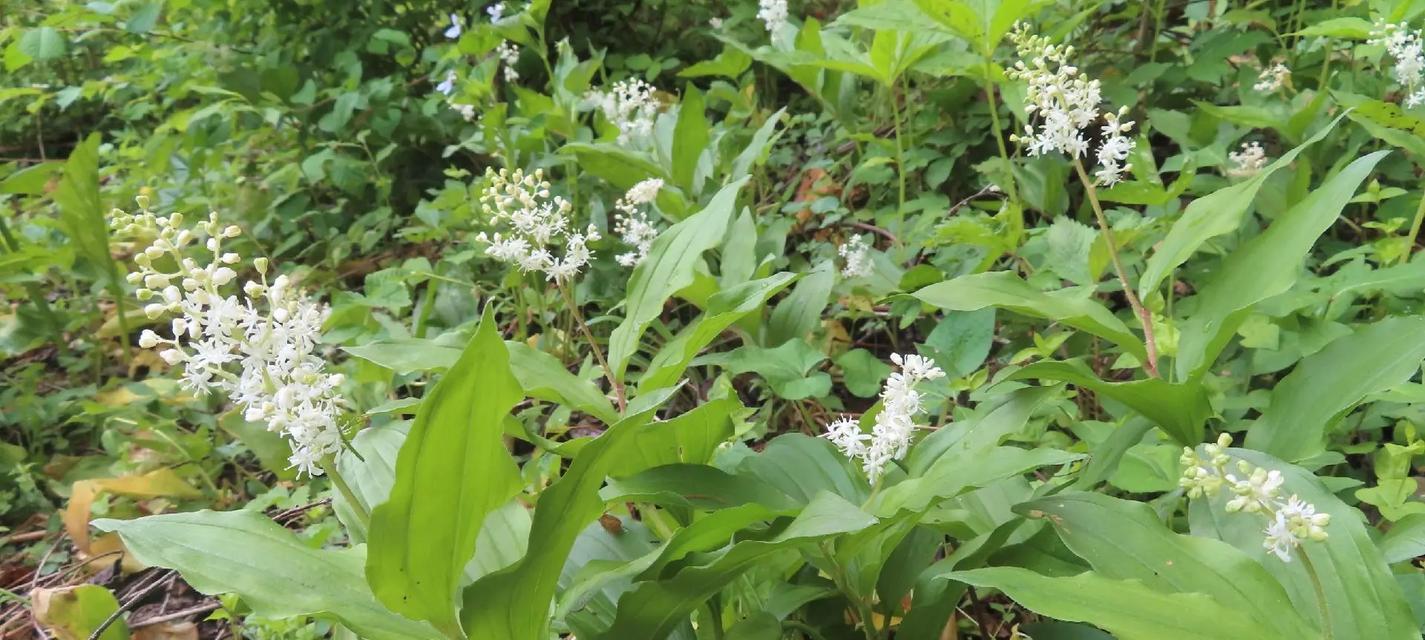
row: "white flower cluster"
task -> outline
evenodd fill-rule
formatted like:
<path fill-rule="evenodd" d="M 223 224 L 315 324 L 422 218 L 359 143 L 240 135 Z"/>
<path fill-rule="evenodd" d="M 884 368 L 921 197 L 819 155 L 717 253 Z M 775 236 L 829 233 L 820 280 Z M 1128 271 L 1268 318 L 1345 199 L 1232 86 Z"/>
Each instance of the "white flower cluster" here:
<path fill-rule="evenodd" d="M 458 14 L 453 13 L 449 14 L 451 26 L 446 29 L 444 36 L 448 39 L 458 39 L 462 34 L 462 23 Z"/>
<path fill-rule="evenodd" d="M 137 215 L 114 210 L 112 224 L 123 235 L 155 235 L 153 243 L 134 257 L 138 270 L 128 275 L 129 283 L 140 285 L 137 294 L 149 319 L 174 314 L 168 339 L 149 329 L 141 332 L 140 347 L 161 348 L 160 357 L 171 366 L 184 365 L 183 386 L 200 394 L 221 390 L 241 409 L 246 420 L 266 423 L 269 430 L 280 433 L 291 441 L 290 465 L 309 476 L 322 475 L 321 460 L 339 451 L 343 444 L 340 422 L 343 401 L 338 391 L 344 376 L 327 372 L 325 360 L 316 353 L 318 339 L 329 309 L 299 292 L 284 274 L 268 283 L 266 257 L 252 261 L 260 279 L 241 284 L 242 297 L 226 292 L 238 277 L 232 266 L 240 262 L 238 254 L 223 251 L 222 243 L 241 234 L 238 226 L 220 226 L 216 212 L 194 230 L 186 229 L 181 212 L 159 217 L 147 210 L 147 198 L 140 196 Z M 197 252 L 193 245 L 202 243 L 208 255 L 207 265 L 188 254 Z"/>
<path fill-rule="evenodd" d="M 504 16 L 504 2 L 496 2 L 486 9 L 486 12 L 492 23 L 498 23 Z"/>
<path fill-rule="evenodd" d="M 569 217 L 572 206 L 565 198 L 550 195 L 550 183 L 545 180 L 542 168 L 529 175 L 518 169 L 512 171 L 487 169 L 486 178 L 489 183 L 481 198 L 482 207 L 492 225 L 507 226 L 507 233 L 496 232 L 492 236 L 482 232 L 475 239 L 488 245 L 485 254 L 500 261 L 516 264 L 523 272 L 537 271 L 546 273 L 547 279 L 566 283 L 574 278 L 593 256 L 586 243 L 599 240 L 601 236 L 592 224 L 582 233 L 571 229 Z M 556 257 L 548 246 L 563 243 L 563 257 Z"/>
<path fill-rule="evenodd" d="M 664 181 L 656 178 L 650 178 L 637 183 L 626 192 L 625 196 L 616 202 L 615 207 L 619 212 L 616 216 L 614 230 L 619 234 L 622 241 L 634 249 L 615 257 L 619 264 L 625 267 L 634 267 L 646 257 L 659 231 L 648 218 L 643 206 L 655 202 L 658 193 L 664 185 Z"/>
<path fill-rule="evenodd" d="M 759 0 L 759 10 L 756 17 L 763 22 L 769 34 L 776 34 L 787 24 L 789 13 L 787 0 Z"/>
<path fill-rule="evenodd" d="M 454 93 L 455 87 L 455 83 L 458 78 L 456 71 L 452 69 L 448 71 L 444 79 L 435 87 L 436 91 L 448 97 Z"/>
<path fill-rule="evenodd" d="M 1081 132 L 1102 117 L 1101 131 L 1103 140 L 1097 154 L 1099 167 L 1095 174 L 1099 184 L 1114 185 L 1132 165 L 1124 163 L 1135 144 L 1125 135 L 1135 123 L 1122 120 L 1127 112 L 1126 106 L 1117 112 L 1100 112 L 1101 88 L 1098 80 L 1088 78 L 1069 62 L 1074 53 L 1073 47 L 1053 45 L 1047 37 L 1033 35 L 1026 24 L 1019 23 L 1010 35 L 1021 59 L 1006 71 L 1006 76 L 1027 82 L 1026 113 L 1040 118 L 1039 126 L 1026 125 L 1024 135 L 1012 135 L 1010 139 L 1027 144 L 1029 155 L 1035 156 L 1058 152 L 1077 158 L 1087 155 L 1089 144 Z"/>
<path fill-rule="evenodd" d="M 600 109 L 607 120 L 615 125 L 619 130 L 618 142 L 622 144 L 649 139 L 652 133 L 655 119 L 660 105 L 654 94 L 655 90 L 653 86 L 639 79 L 633 78 L 615 83 L 609 91 L 590 90 L 586 95 L 585 100 L 591 106 Z"/>
<path fill-rule="evenodd" d="M 845 261 L 845 265 L 842 270 L 842 275 L 847 278 L 863 277 L 872 274 L 872 265 L 869 253 L 870 244 L 863 234 L 857 234 L 850 238 L 843 244 L 838 247 L 838 253 Z"/>
<path fill-rule="evenodd" d="M 516 83 L 519 79 L 519 75 L 514 66 L 519 60 L 520 52 L 520 48 L 512 44 L 508 41 L 504 41 L 497 47 L 496 52 L 502 63 L 503 77 L 506 83 Z"/>
<path fill-rule="evenodd" d="M 863 432 L 857 421 L 848 417 L 841 418 L 827 425 L 825 436 L 848 458 L 860 459 L 863 470 L 873 484 L 879 479 L 891 461 L 903 458 L 908 452 L 912 437 L 917 426 L 915 419 L 922 411 L 922 396 L 914 387 L 919 382 L 941 378 L 946 375 L 930 359 L 919 355 L 892 354 L 891 359 L 900 369 L 890 375 L 881 392 L 882 407 L 870 434 Z"/>
<path fill-rule="evenodd" d="M 1253 87 L 1255 91 L 1270 93 L 1278 91 L 1289 79 L 1291 75 L 1291 70 L 1279 61 L 1270 66 L 1263 69 Z"/>
<path fill-rule="evenodd" d="M 1227 174 L 1232 177 L 1249 177 L 1261 171 L 1267 163 L 1265 151 L 1259 142 L 1242 143 L 1239 152 L 1229 152 L 1229 160 L 1233 165 L 1227 169 Z"/>
<path fill-rule="evenodd" d="M 1419 87 L 1425 78 L 1425 52 L 1421 52 L 1425 46 L 1418 31 L 1411 31 L 1405 23 L 1395 24 L 1387 24 L 1377 22 L 1370 43 L 1383 46 L 1395 61 L 1394 73 L 1396 78 L 1405 88 L 1408 94 L 1404 105 L 1412 108 L 1425 102 L 1425 87 Z"/>
<path fill-rule="evenodd" d="M 1209 496 L 1225 489 L 1232 495 L 1226 505 L 1227 512 L 1262 513 L 1269 520 L 1264 532 L 1263 547 L 1284 562 L 1291 562 L 1291 552 L 1306 541 L 1320 542 L 1328 538 L 1326 530 L 1331 518 L 1328 513 L 1318 513 L 1314 506 L 1293 495 L 1285 499 L 1280 495 L 1284 480 L 1280 471 L 1263 469 L 1241 460 L 1237 462 L 1236 473 L 1227 472 L 1227 466 L 1231 459 L 1224 451 L 1233 444 L 1231 436 L 1223 433 L 1216 442 L 1203 445 L 1204 457 L 1191 447 L 1185 448 L 1180 461 L 1185 469 L 1179 484 L 1186 489 L 1190 498 Z"/>

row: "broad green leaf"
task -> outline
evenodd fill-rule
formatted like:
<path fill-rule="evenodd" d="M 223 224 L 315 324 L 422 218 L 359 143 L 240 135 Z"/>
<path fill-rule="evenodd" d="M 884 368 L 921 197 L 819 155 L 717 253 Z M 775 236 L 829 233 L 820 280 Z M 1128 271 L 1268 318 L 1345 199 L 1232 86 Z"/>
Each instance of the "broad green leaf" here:
<path fill-rule="evenodd" d="M 1296 35 L 1310 37 L 1323 37 L 1356 40 L 1368 40 L 1375 30 L 1372 23 L 1362 18 L 1354 17 L 1340 17 L 1323 20 L 1298 31 Z"/>
<path fill-rule="evenodd" d="M 619 601 L 618 615 L 612 627 L 594 638 L 606 640 L 625 638 L 662 638 L 691 612 L 737 577 L 771 554 L 836 535 L 858 531 L 874 524 L 876 520 L 839 496 L 825 491 L 816 495 L 803 511 L 777 535 L 765 540 L 747 540 L 736 543 L 708 563 L 685 567 L 668 578 L 642 583 Z"/>
<path fill-rule="evenodd" d="M 827 373 L 817 370 L 826 357 L 824 353 L 800 339 L 786 341 L 776 348 L 764 348 L 754 345 L 745 345 L 733 351 L 706 356 L 694 362 L 700 364 L 720 363 L 729 374 L 755 373 L 765 380 L 773 392 L 779 397 L 789 400 L 797 400 L 824 396 L 831 391 L 831 378 Z"/>
<path fill-rule="evenodd" d="M 99 191 L 98 164 L 98 151 L 100 136 L 96 132 L 74 148 L 64 165 L 62 177 L 52 196 L 60 208 L 60 225 L 75 247 L 77 253 L 87 264 L 89 277 L 106 280 L 110 286 L 119 286 L 119 277 L 109 252 L 108 224 L 102 206 Z"/>
<path fill-rule="evenodd" d="M 48 630 L 53 631 L 60 640 L 74 640 L 93 637 L 100 627 L 119 611 L 119 601 L 109 589 L 96 584 L 82 584 L 76 586 L 32 589 L 29 593 L 29 607 L 35 621 Z M 97 635 L 97 640 L 129 640 L 130 630 L 123 617 L 119 617 L 105 627 L 103 633 Z"/>
<path fill-rule="evenodd" d="M 1324 349 L 1304 359 L 1273 388 L 1270 405 L 1248 430 L 1246 446 L 1286 460 L 1303 460 L 1324 452 L 1330 427 L 1369 395 L 1406 382 L 1415 375 L 1425 357 L 1425 316 L 1390 318 L 1365 326 L 1332 342 Z"/>
<path fill-rule="evenodd" d="M 782 121 L 786 108 L 784 107 L 769 117 L 754 134 L 751 140 L 735 158 L 728 174 L 735 181 L 740 181 L 750 176 L 753 165 L 764 162 L 767 154 L 774 143 L 781 134 L 777 129 L 777 125 Z"/>
<path fill-rule="evenodd" d="M 629 281 L 625 303 L 625 318 L 610 336 L 608 358 L 616 376 L 622 378 L 646 328 L 662 311 L 664 302 L 675 293 L 693 282 L 693 272 L 703 253 L 719 244 L 728 227 L 739 191 L 747 179 L 740 179 L 722 188 L 703 210 L 675 224 L 657 237 L 647 257 L 639 263 Z"/>
<path fill-rule="evenodd" d="M 205 511 L 159 515 L 125 521 L 96 520 L 95 527 L 120 534 L 128 551 L 144 564 L 177 570 L 192 588 L 207 595 L 234 593 L 257 615 L 279 618 L 307 615 L 330 615 L 365 638 L 397 640 L 442 638 L 441 634 L 427 624 L 406 619 L 385 609 L 374 597 L 363 574 L 364 546 L 342 551 L 315 549 L 256 511 Z"/>
<path fill-rule="evenodd" d="M 970 489 L 980 487 L 1042 467 L 1067 464 L 1082 459 L 1082 455 L 1049 448 L 1028 449 L 1006 446 L 984 449 L 954 451 L 938 458 L 921 476 L 909 478 L 882 490 L 874 496 L 866 507 L 868 511 L 882 518 L 890 518 L 906 512 L 920 513 L 946 499 L 954 497 Z"/>
<path fill-rule="evenodd" d="M 743 283 L 717 293 L 710 298 L 706 312 L 684 328 L 655 355 L 639 381 L 638 389 L 641 393 L 676 384 L 698 353 L 726 330 L 741 319 L 763 308 L 767 299 L 783 289 L 799 276 L 785 272 L 762 279 Z"/>
<path fill-rule="evenodd" d="M 1280 490 L 1282 495 L 1294 495 L 1316 507 L 1317 512 L 1331 514 L 1326 541 L 1305 543 L 1293 553 L 1308 554 L 1322 585 L 1330 613 L 1334 638 L 1417 638 L 1419 630 L 1399 585 L 1365 527 L 1362 514 L 1339 499 L 1310 472 L 1260 452 L 1234 448 L 1227 451 L 1229 457 L 1245 460 L 1257 467 L 1280 471 L 1286 480 Z M 1226 497 L 1220 494 L 1208 499 L 1193 500 L 1190 506 L 1190 522 L 1193 535 L 1210 536 L 1224 540 L 1258 561 L 1285 587 L 1297 611 L 1314 624 L 1319 624 L 1319 607 L 1312 583 L 1301 561 L 1283 562 L 1263 549 L 1264 516 L 1254 514 L 1225 512 Z"/>
<path fill-rule="evenodd" d="M 764 344 L 775 347 L 794 339 L 806 336 L 819 325 L 822 312 L 826 307 L 837 276 L 833 262 L 827 261 L 816 266 L 799 281 L 788 296 L 778 303 L 769 317 Z"/>
<path fill-rule="evenodd" d="M 600 495 L 607 502 L 635 502 L 709 510 L 723 509 L 747 503 L 756 503 L 779 509 L 792 507 L 795 503 L 775 489 L 748 476 L 732 474 L 714 467 L 701 464 L 671 464 L 651 468 L 630 476 L 610 480 Z"/>
<path fill-rule="evenodd" d="M 1260 639 L 1287 638 L 1241 610 L 1236 603 L 1221 604 L 1202 594 L 1166 593 L 1150 588 L 1139 581 L 1110 579 L 1091 571 L 1070 577 L 1051 577 L 1014 567 L 997 567 L 949 573 L 946 577 L 978 587 L 999 589 L 1020 605 L 1045 616 L 1073 622 L 1086 622 L 1105 629 L 1121 640 L 1222 640 L 1227 638 Z"/>
<path fill-rule="evenodd" d="M 708 121 L 704 112 L 704 98 L 702 92 L 689 82 L 686 88 L 678 113 L 674 134 L 672 153 L 673 157 L 672 176 L 673 182 L 686 193 L 690 194 L 694 193 L 694 176 L 700 157 L 710 138 Z"/>
<path fill-rule="evenodd" d="M 67 42 L 62 33 L 53 27 L 45 26 L 27 30 L 20 37 L 18 42 L 19 50 L 34 60 L 41 61 L 55 59 L 65 55 L 67 48 Z"/>
<path fill-rule="evenodd" d="M 617 421 L 617 415 L 608 399 L 594 384 L 571 373 L 553 356 L 517 341 L 505 341 L 511 369 L 526 395 L 543 400 L 564 404 L 595 417 L 609 425 Z M 342 347 L 346 352 L 402 374 L 448 369 L 456 363 L 462 352 L 461 347 L 446 343 L 442 340 L 412 339 L 371 342 L 361 346 Z"/>
<path fill-rule="evenodd" d="M 650 161 L 643 155 L 610 143 L 594 143 L 572 142 L 560 147 L 560 153 L 573 156 L 577 161 L 580 167 L 603 179 L 621 191 L 625 191 L 640 181 L 650 178 L 670 179 L 669 175 L 658 165 Z"/>
<path fill-rule="evenodd" d="M 843 386 L 854 395 L 864 398 L 870 398 L 878 395 L 882 387 L 882 382 L 892 373 L 892 367 L 879 357 L 866 349 L 857 348 L 848 351 L 835 358 L 835 363 L 843 372 Z"/>
<path fill-rule="evenodd" d="M 1191 380 L 1180 383 L 1171 383 L 1161 379 L 1153 378 L 1121 382 L 1107 382 L 1100 379 L 1081 360 L 1068 361 L 1043 361 L 1032 364 L 1007 376 L 1005 380 L 1042 379 L 1063 381 L 1113 399 L 1124 404 L 1153 421 L 1175 440 L 1187 447 L 1202 442 L 1203 424 L 1213 413 L 1206 390 L 1199 381 Z"/>
<path fill-rule="evenodd" d="M 1283 637 L 1306 638 L 1318 634 L 1296 614 L 1284 589 L 1259 563 L 1225 543 L 1214 539 L 1177 534 L 1166 527 L 1149 505 L 1092 493 L 1072 492 L 1042 498 L 1016 506 L 1016 512 L 1051 522 L 1065 544 L 1105 578 L 1139 580 L 1146 586 L 1167 593 L 1202 593 L 1221 605 L 1242 610 L 1273 627 Z"/>
<path fill-rule="evenodd" d="M 1175 368 L 1180 379 L 1195 378 L 1211 365 L 1246 316 L 1245 311 L 1258 302 L 1288 290 L 1300 275 L 1304 259 L 1320 236 L 1333 225 L 1360 184 L 1390 151 L 1379 151 L 1358 159 L 1324 182 L 1289 210 L 1276 219 L 1266 230 L 1245 242 L 1224 258 L 1193 299 L 1196 306 L 1180 327 L 1181 337 Z"/>
<path fill-rule="evenodd" d="M 1277 171 L 1288 166 L 1309 146 L 1323 139 L 1345 116 L 1340 116 L 1301 144 L 1287 152 L 1250 178 L 1197 199 L 1187 205 L 1182 214 L 1148 258 L 1139 281 L 1138 291 L 1141 298 L 1149 298 L 1167 276 L 1210 239 L 1235 231 L 1241 227 L 1244 218 L 1256 195 L 1268 178 Z"/>
<path fill-rule="evenodd" d="M 56 161 L 41 162 L 13 172 L 0 181 L 0 193 L 32 195 L 42 195 L 48 182 L 56 175 L 63 171 L 64 163 Z"/>
<path fill-rule="evenodd" d="M 1425 514 L 1411 514 L 1392 524 L 1380 542 L 1379 547 L 1386 561 L 1391 564 L 1408 561 L 1421 556 L 1425 554 Z"/>
<path fill-rule="evenodd" d="M 825 439 L 793 433 L 779 436 L 771 440 L 760 454 L 743 459 L 736 470 L 737 475 L 753 477 L 784 494 L 800 504 L 807 504 L 818 492 L 829 491 L 858 504 L 864 501 L 870 490 L 860 472 L 853 472 L 847 460 Z"/>
<path fill-rule="evenodd" d="M 988 355 L 993 343 L 995 324 L 995 309 L 989 308 L 975 311 L 947 313 L 917 348 L 922 355 L 930 357 L 952 378 L 968 375 L 979 369 Z"/>
<path fill-rule="evenodd" d="M 1146 357 L 1144 344 L 1111 311 L 1089 298 L 1086 291 L 1063 290 L 1052 292 L 1043 292 L 1033 287 L 1015 274 L 1008 272 L 991 272 L 964 276 L 925 287 L 911 294 L 924 302 L 943 309 L 957 311 L 972 311 L 990 307 L 1002 308 L 1021 314 L 1055 321 L 1107 339 L 1141 360 Z"/>
<path fill-rule="evenodd" d="M 470 638 L 538 638 L 546 636 L 550 608 L 565 558 L 580 532 L 605 511 L 598 491 L 608 476 L 629 476 L 654 466 L 682 462 L 707 462 L 688 459 L 689 443 L 700 447 L 699 455 L 710 456 L 715 445 L 732 436 L 731 410 L 739 405 L 734 401 L 707 403 L 688 413 L 666 421 L 652 422 L 652 410 L 629 416 L 579 450 L 565 473 L 540 495 L 531 526 L 528 548 L 533 550 L 513 566 L 481 578 L 464 590 L 463 625 Z"/>
<path fill-rule="evenodd" d="M 952 422 L 939 428 L 916 444 L 911 450 L 905 462 L 905 466 L 911 476 L 923 475 L 929 467 L 944 456 L 984 450 L 997 445 L 1022 432 L 1027 422 L 1042 405 L 1062 392 L 1053 387 L 1029 387 L 1013 391 L 999 404 L 981 403 L 970 416 L 958 417 Z"/>
<path fill-rule="evenodd" d="M 503 419 L 524 396 L 510 369 L 507 351 L 491 311 L 488 306 L 479 326 L 462 356 L 425 397 L 396 462 L 396 478 L 387 501 L 372 511 L 367 576 L 376 595 L 390 608 L 409 617 L 428 620 L 450 637 L 462 637 L 456 597 L 462 571 L 475 552 L 479 530 L 487 515 L 509 501 L 523 485 L 517 468 L 503 442 Z"/>

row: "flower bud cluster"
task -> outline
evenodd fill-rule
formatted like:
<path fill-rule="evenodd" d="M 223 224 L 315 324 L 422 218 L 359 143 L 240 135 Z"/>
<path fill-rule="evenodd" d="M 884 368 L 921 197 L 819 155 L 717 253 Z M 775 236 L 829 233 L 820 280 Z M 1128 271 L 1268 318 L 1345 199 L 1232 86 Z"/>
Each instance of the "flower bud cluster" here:
<path fill-rule="evenodd" d="M 1026 144 L 1029 155 L 1036 156 L 1059 152 L 1076 159 L 1087 154 L 1090 146 L 1082 131 L 1101 119 L 1102 143 L 1096 155 L 1100 166 L 1095 172 L 1098 183 L 1109 186 L 1118 182 L 1131 165 L 1125 162 L 1135 143 L 1127 135 L 1135 122 L 1123 120 L 1127 113 L 1126 106 L 1117 112 L 1099 112 L 1102 95 L 1099 80 L 1089 78 L 1070 62 L 1075 52 L 1072 46 L 1055 45 L 1046 37 L 1032 34 L 1027 24 L 1019 23 L 1009 36 L 1021 58 L 1012 68 L 1006 70 L 1007 77 L 1027 82 L 1025 113 L 1040 120 L 1038 126 L 1026 125 L 1024 135 L 1011 135 L 1012 140 Z"/>
<path fill-rule="evenodd" d="M 1229 152 L 1229 160 L 1233 165 L 1227 169 L 1227 174 L 1232 177 L 1249 177 L 1257 174 L 1266 166 L 1267 162 L 1265 151 L 1259 142 L 1242 143 L 1239 152 Z"/>
<path fill-rule="evenodd" d="M 615 256 L 620 265 L 631 268 L 637 265 L 648 255 L 652 244 L 659 232 L 657 228 L 648 218 L 645 206 L 653 203 L 664 184 L 663 179 L 651 178 L 637 183 L 626 192 L 625 196 L 616 202 L 615 207 L 618 212 L 615 217 L 614 231 L 619 234 L 623 243 L 630 246 L 634 250 Z"/>
<path fill-rule="evenodd" d="M 582 233 L 571 229 L 570 214 L 573 206 L 561 196 L 552 196 L 542 168 L 527 175 L 523 170 L 489 169 L 486 174 L 488 184 L 481 198 L 482 207 L 492 226 L 504 229 L 490 234 L 482 232 L 475 239 L 487 245 L 485 254 L 499 261 L 515 264 L 524 272 L 544 272 L 548 280 L 566 283 L 573 279 L 593 256 L 586 244 L 602 238 L 595 226 L 589 225 Z M 563 255 L 557 257 L 551 248 L 563 244 Z"/>
<path fill-rule="evenodd" d="M 863 234 L 857 234 L 852 236 L 843 244 L 838 247 L 838 253 L 846 261 L 841 274 L 847 278 L 863 277 L 872 274 L 872 265 L 869 253 L 871 246 Z"/>
<path fill-rule="evenodd" d="M 216 213 L 189 229 L 181 212 L 159 217 L 149 210 L 147 196 L 138 197 L 139 213 L 112 212 L 112 227 L 123 236 L 153 238 L 152 243 L 133 257 L 138 269 L 127 276 L 150 319 L 172 316 L 166 336 L 147 328 L 138 339 L 142 348 L 161 350 L 159 356 L 171 366 L 183 365 L 182 386 L 202 395 L 217 390 L 227 395 L 250 421 L 262 422 L 291 441 L 290 465 L 311 476 L 321 475 L 320 461 L 342 448 L 340 387 L 344 376 L 327 372 L 325 360 L 315 351 L 328 308 L 300 293 L 284 274 L 268 282 L 268 259 L 259 257 L 251 263 L 260 278 L 239 284 L 234 266 L 242 262 L 239 254 L 224 250 L 223 243 L 242 234 L 237 225 L 222 225 Z"/>
<path fill-rule="evenodd" d="M 1243 460 L 1233 461 L 1226 451 L 1232 444 L 1231 435 L 1223 433 L 1216 442 L 1202 445 L 1202 456 L 1193 448 L 1185 448 L 1180 460 L 1184 468 L 1180 483 L 1190 498 L 1210 497 L 1224 491 L 1231 496 L 1224 507 L 1228 513 L 1260 513 L 1267 517 L 1268 524 L 1264 531 L 1263 547 L 1286 563 L 1290 561 L 1292 551 L 1306 541 L 1321 542 L 1329 537 L 1325 529 L 1330 523 L 1330 514 L 1317 512 L 1314 506 L 1293 495 L 1284 499 L 1281 490 L 1285 481 L 1281 472 L 1257 467 Z"/>

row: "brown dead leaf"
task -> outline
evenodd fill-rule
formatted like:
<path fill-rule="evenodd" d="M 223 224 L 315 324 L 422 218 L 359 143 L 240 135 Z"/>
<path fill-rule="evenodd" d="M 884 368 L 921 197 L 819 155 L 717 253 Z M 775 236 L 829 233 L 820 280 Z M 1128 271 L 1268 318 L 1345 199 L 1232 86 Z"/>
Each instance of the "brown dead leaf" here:
<path fill-rule="evenodd" d="M 138 498 L 174 497 L 185 498 L 197 497 L 201 494 L 169 468 L 161 468 L 146 474 L 111 478 L 81 480 L 73 483 L 70 499 L 62 518 L 66 531 L 78 549 L 85 555 L 92 554 L 88 527 L 92 503 L 102 492 Z"/>

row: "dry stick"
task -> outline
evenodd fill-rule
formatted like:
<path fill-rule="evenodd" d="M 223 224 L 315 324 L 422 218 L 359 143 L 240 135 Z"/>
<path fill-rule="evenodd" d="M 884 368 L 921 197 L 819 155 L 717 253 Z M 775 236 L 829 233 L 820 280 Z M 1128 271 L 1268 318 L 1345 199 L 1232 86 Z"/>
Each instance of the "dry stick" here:
<path fill-rule="evenodd" d="M 1158 355 L 1151 314 L 1140 302 L 1129 282 L 1120 258 L 1117 244 L 1104 214 L 1093 183 L 1088 177 L 1081 161 L 1076 155 L 1073 159 L 1075 168 L 1081 181 L 1085 186 L 1087 195 L 1099 226 L 1102 231 L 1115 271 L 1123 289 L 1124 294 L 1131 307 L 1138 317 L 1143 328 L 1147 360 L 1143 367 L 1151 377 L 1160 378 L 1157 365 Z"/>
<path fill-rule="evenodd" d="M 615 376 L 602 351 L 589 329 L 588 325 L 573 298 L 572 293 L 562 281 L 556 280 L 556 284 L 581 330 L 592 349 L 607 378 L 615 391 L 619 411 L 621 415 L 626 409 L 626 398 L 624 385 Z"/>
<path fill-rule="evenodd" d="M 159 624 L 188 617 L 192 615 L 210 612 L 221 607 L 221 603 L 217 601 L 210 601 L 205 603 L 191 607 L 168 613 L 161 614 L 141 621 L 137 621 L 130 624 L 131 629 Z"/>
<path fill-rule="evenodd" d="M 167 579 L 157 579 L 137 594 L 121 605 L 94 629 L 87 640 L 98 640 L 107 628 L 111 625 L 124 613 L 134 607 L 151 593 L 161 586 L 172 583 L 177 574 L 169 570 Z"/>

